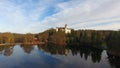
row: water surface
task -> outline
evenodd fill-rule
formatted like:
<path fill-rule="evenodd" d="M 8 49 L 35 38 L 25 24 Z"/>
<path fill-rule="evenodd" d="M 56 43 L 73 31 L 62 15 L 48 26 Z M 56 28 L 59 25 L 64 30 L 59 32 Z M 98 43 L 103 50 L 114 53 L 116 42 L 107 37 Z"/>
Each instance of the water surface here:
<path fill-rule="evenodd" d="M 105 50 L 89 47 L 82 47 L 84 46 L 78 47 L 70 47 L 62 46 L 58 46 L 52 45 L 54 46 L 44 45 L 16 45 L 14 46 L 0 46 L 0 68 L 118 68 L 120 63 L 120 58 L 116 56 L 110 54 Z"/>

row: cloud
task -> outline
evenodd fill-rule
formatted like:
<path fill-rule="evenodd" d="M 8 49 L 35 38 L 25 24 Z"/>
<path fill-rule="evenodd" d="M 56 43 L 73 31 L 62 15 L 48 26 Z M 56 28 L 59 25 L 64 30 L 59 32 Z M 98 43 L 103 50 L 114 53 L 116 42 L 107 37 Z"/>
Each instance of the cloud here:
<path fill-rule="evenodd" d="M 67 24 L 71 27 L 75 29 L 92 29 L 90 28 L 99 29 L 107 29 L 109 28 L 105 28 L 108 27 L 112 30 L 116 30 L 120 29 L 120 27 L 118 27 L 120 24 L 120 23 L 116 23 L 118 24 L 116 26 L 112 24 L 117 21 L 118 22 L 120 22 L 120 16 L 119 11 L 120 13 L 120 8 L 117 6 L 120 6 L 120 2 L 116 0 L 112 1 L 114 0 L 106 0 L 102 1 L 98 0 L 87 0 L 83 2 L 79 2 L 77 1 L 81 1 L 79 0 L 76 1 L 78 2 L 72 1 L 58 4 L 58 6 L 61 10 L 60 12 L 49 17 L 48 17 L 43 21 L 42 21 L 45 25 L 49 24 L 49 26 L 64 26 L 62 25 Z M 101 25 L 107 24 L 106 23 L 109 25 L 105 25 L 106 27 L 102 27 Z M 99 25 L 100 23 L 100 27 Z M 113 28 L 114 27 L 116 28 Z"/>
<path fill-rule="evenodd" d="M 44 12 L 44 7 L 38 8 L 39 7 L 39 3 L 37 6 L 31 3 L 28 4 L 31 6 L 29 8 L 27 4 L 29 3 L 23 3 L 25 4 L 22 3 L 22 6 L 21 4 L 17 4 L 15 3 L 14 5 L 13 0 L 12 1 L 12 2 L 10 1 L 4 0 L 6 1 L 1 1 L 0 6 L 0 14 L 1 12 L 0 17 L 1 24 L 0 22 L 1 27 L 0 30 L 2 32 L 10 32 L 23 33 L 32 32 L 31 30 L 35 28 L 31 28 L 33 24 L 34 25 L 36 24 L 35 20 L 36 21 L 38 20 L 40 15 Z M 31 8 L 32 6 L 36 6 L 35 8 Z M 20 2 L 22 1 L 17 1 Z"/>
<path fill-rule="evenodd" d="M 90 27 L 90 29 L 94 29 L 103 30 L 114 30 L 112 29 L 117 30 L 118 30 L 119 27 L 120 29 L 120 25 L 119 22 L 112 22 L 112 23 L 101 25 L 93 27 Z M 101 27 L 102 27 L 102 28 L 101 29 Z"/>
<path fill-rule="evenodd" d="M 26 32 L 36 33 L 41 32 L 48 29 L 53 27 L 54 28 L 60 26 L 64 26 L 64 24 L 69 24 L 67 25 L 71 28 L 78 29 L 100 29 L 104 30 L 103 29 L 107 30 L 108 29 L 112 30 L 116 30 L 120 29 L 119 25 L 120 25 L 120 6 L 120 1 L 116 0 L 103 0 L 105 1 L 97 0 L 58 0 L 60 1 L 56 0 L 19 0 L 1 0 L 0 3 L 0 27 L 1 25 L 0 30 L 2 32 L 6 32 L 6 31 L 18 33 L 28 33 Z"/>

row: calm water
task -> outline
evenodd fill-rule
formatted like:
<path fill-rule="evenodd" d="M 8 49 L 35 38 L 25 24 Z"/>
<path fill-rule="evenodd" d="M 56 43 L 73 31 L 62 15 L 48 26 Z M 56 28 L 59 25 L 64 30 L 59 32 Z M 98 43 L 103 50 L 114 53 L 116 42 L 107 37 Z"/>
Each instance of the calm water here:
<path fill-rule="evenodd" d="M 118 68 L 120 63 L 120 58 L 109 54 L 108 55 L 107 51 L 94 48 L 86 47 L 74 47 L 58 46 L 38 45 L 17 45 L 13 46 L 0 46 L 0 68 Z"/>

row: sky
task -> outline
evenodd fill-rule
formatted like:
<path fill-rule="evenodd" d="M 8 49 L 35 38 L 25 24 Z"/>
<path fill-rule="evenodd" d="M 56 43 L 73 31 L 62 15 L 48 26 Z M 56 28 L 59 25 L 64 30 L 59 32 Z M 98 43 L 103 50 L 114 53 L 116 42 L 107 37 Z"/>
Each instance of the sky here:
<path fill-rule="evenodd" d="M 120 28 L 120 0 L 0 0 L 0 32 L 4 32 L 21 33 L 37 33 L 42 32 L 48 29 L 52 28 L 61 27 L 65 25 L 66 24 L 70 27 L 68 28 L 72 28 L 76 30 L 81 29 L 85 29 L 104 30 L 119 30 Z"/>

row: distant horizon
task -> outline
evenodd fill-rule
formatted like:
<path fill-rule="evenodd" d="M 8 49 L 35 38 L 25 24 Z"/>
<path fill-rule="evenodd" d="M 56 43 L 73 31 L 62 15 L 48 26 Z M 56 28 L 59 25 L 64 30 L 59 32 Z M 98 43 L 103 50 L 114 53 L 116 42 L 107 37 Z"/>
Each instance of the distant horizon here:
<path fill-rule="evenodd" d="M 51 1 L 47 0 L 0 0 L 0 32 L 8 32 L 24 34 L 29 33 L 40 33 L 51 28 L 53 28 L 61 26 L 61 27 L 65 25 L 66 24 L 68 24 L 69 27 L 74 29 L 77 30 L 86 30 L 84 29 L 91 30 L 108 30 L 119 31 L 120 29 L 120 6 L 120 0 L 106 0 L 102 1 L 100 0 L 49 0 Z"/>
<path fill-rule="evenodd" d="M 43 31 L 34 33 L 30 32 L 23 33 L 15 32 L 5 31 L 7 32 L 0 32 L 0 33 L 4 33 L 8 32 L 18 34 L 28 34 L 26 33 L 36 34 L 44 32 L 50 29 L 52 29 L 53 28 L 49 28 L 49 29 L 47 29 Z M 120 31 L 120 29 L 118 30 L 101 30 L 89 29 L 73 29 L 77 31 L 78 30 L 89 30 L 102 31 Z M 55 29 L 54 27 L 53 29 Z"/>

